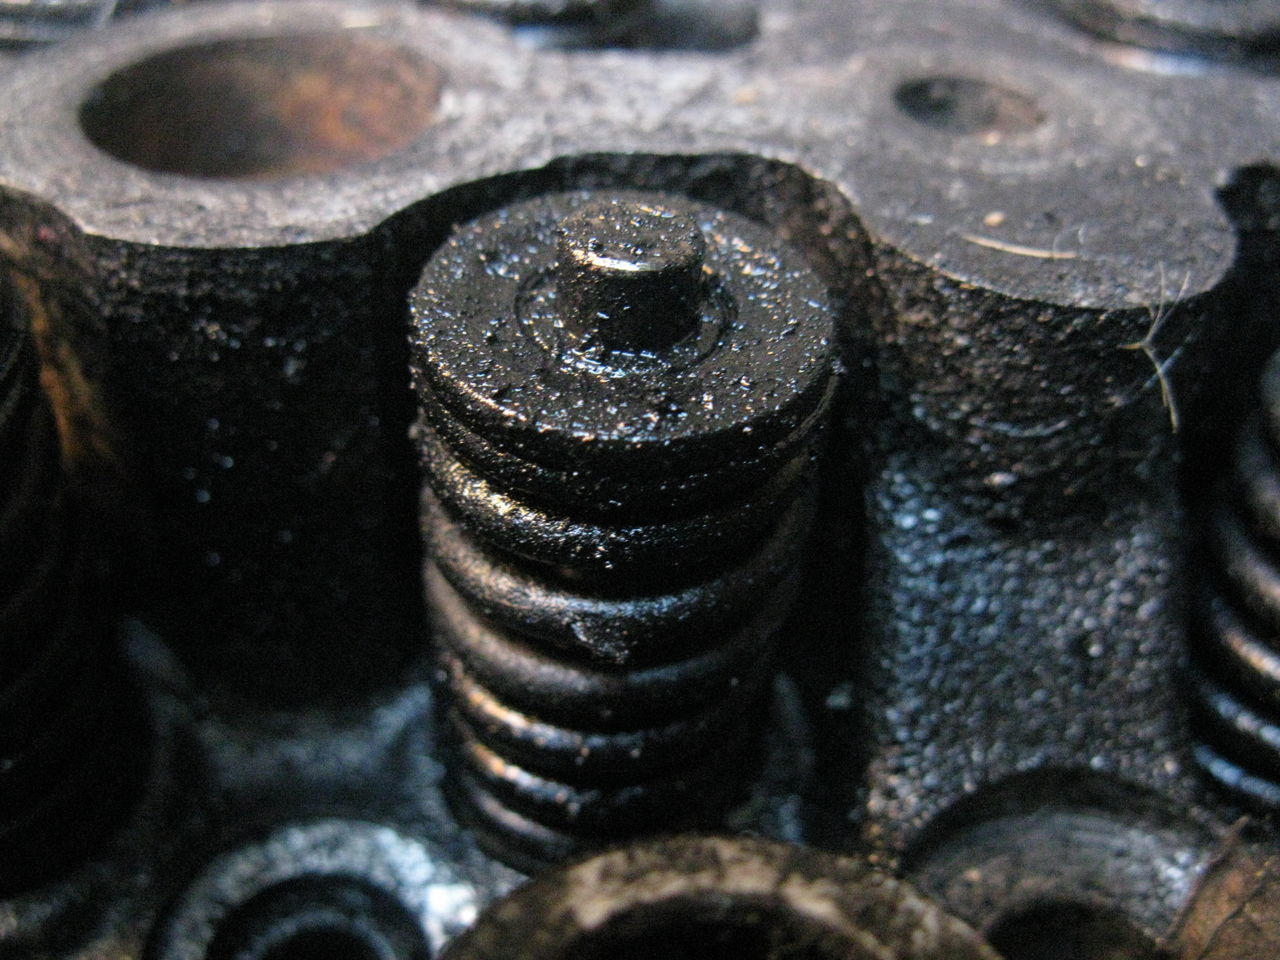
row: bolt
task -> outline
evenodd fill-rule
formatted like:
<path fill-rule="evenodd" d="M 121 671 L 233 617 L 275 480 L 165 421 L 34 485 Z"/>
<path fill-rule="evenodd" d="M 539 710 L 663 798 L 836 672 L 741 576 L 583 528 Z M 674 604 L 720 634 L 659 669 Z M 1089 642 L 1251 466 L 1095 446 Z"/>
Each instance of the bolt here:
<path fill-rule="evenodd" d="M 706 242 L 697 224 L 687 216 L 658 205 L 615 201 L 590 205 L 560 222 L 556 274 L 557 293 L 564 324 L 585 342 L 598 341 L 606 350 L 662 352 L 690 335 L 698 325 L 706 295 Z"/>
<path fill-rule="evenodd" d="M 492 855 L 529 872 L 568 855 L 660 829 L 714 826 L 741 797 L 757 760 L 777 635 L 798 589 L 800 559 L 815 514 L 816 453 L 831 404 L 833 316 L 813 273 L 758 223 L 673 197 L 629 194 L 604 202 L 569 193 L 530 201 L 469 224 L 430 261 L 413 296 L 413 373 L 421 407 L 420 456 L 426 479 L 422 519 L 429 560 L 423 575 L 439 641 L 441 700 L 453 742 L 446 788 L 455 811 Z M 614 353 L 632 356 L 605 376 L 583 366 L 574 351 L 608 362 Z M 485 268 L 492 257 L 510 265 L 503 272 Z"/>

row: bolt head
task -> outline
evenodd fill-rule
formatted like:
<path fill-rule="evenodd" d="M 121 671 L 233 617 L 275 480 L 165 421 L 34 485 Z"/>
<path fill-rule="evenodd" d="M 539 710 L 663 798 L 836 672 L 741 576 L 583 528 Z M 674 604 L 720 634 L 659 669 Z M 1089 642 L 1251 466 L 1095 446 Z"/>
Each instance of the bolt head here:
<path fill-rule="evenodd" d="M 563 220 L 559 226 L 556 275 L 557 296 L 564 325 L 584 343 L 598 345 L 609 351 L 661 353 L 696 330 L 706 293 L 706 241 L 695 220 L 666 205 L 618 201 L 588 205 Z"/>

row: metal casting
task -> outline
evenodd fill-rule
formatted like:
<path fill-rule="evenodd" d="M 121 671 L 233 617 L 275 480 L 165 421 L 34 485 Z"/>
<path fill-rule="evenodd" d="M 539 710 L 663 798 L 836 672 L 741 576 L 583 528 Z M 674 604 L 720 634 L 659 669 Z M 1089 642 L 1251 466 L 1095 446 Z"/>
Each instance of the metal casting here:
<path fill-rule="evenodd" d="M 340 926 L 356 954 L 438 953 L 522 878 L 493 851 L 526 869 L 597 843 L 691 822 L 849 853 L 917 886 L 1012 960 L 1031 960 L 1068 936 L 1082 950 L 1177 955 L 1188 916 L 1215 916 L 1237 888 L 1214 882 L 1235 849 L 1272 864 L 1280 770 L 1270 669 L 1274 508 L 1267 502 L 1280 291 L 1280 109 L 1273 3 L 1196 0 L 1090 3 L 1013 0 L 684 0 L 554 4 L 265 0 L 106 10 L 45 30 L 78 3 L 0 5 L 13 50 L 0 65 L 0 251 L 41 365 L 18 376 L 16 337 L 0 334 L 0 570 L 40 627 L 24 634 L 0 605 L 0 718 L 38 779 L 71 768 L 120 803 L 73 801 L 20 835 L 46 854 L 39 879 L 1 861 L 0 959 L 278 960 Z M 0 766 L 0 808 L 33 811 L 52 795 Z M 86 606 L 65 590 L 85 569 L 105 597 Z M 627 245 L 640 239 L 663 254 L 644 274 Z M 82 568 L 71 527 L 102 543 Z"/>

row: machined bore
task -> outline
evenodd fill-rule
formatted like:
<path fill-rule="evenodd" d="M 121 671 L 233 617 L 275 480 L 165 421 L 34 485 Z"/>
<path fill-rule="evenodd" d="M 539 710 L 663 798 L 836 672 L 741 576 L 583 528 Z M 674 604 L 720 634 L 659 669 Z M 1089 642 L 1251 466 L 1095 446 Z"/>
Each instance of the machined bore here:
<path fill-rule="evenodd" d="M 783 956 L 800 960 L 995 960 L 997 955 L 972 929 L 905 884 L 849 858 L 757 839 L 710 836 L 674 838 L 617 849 L 544 875 L 488 908 L 473 928 L 448 947 L 446 960 L 488 960 L 497 956 L 513 960 L 637 960 L 659 956 L 673 960 L 769 960 Z"/>

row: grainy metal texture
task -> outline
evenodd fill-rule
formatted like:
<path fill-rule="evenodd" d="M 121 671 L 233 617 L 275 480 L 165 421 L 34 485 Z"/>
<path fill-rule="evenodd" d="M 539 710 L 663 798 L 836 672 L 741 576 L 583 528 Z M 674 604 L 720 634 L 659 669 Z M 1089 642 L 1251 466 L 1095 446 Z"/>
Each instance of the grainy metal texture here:
<path fill-rule="evenodd" d="M 622 192 L 602 201 L 591 193 L 556 195 L 501 210 L 455 231 L 428 265 L 412 296 L 412 368 L 422 416 L 417 428 L 427 478 L 422 526 L 430 558 L 425 581 L 441 649 L 443 718 L 456 739 L 451 781 L 455 804 L 492 854 L 525 870 L 617 839 L 685 825 L 715 825 L 727 808 L 746 799 L 742 781 L 759 760 L 755 744 L 768 699 L 777 632 L 795 595 L 800 558 L 810 537 L 818 458 L 833 384 L 833 319 L 817 280 L 755 223 L 671 196 Z M 450 446 L 445 432 L 478 440 L 491 451 L 480 463 L 467 460 L 476 442 Z M 662 609 L 676 594 L 685 602 L 674 611 Z"/>

